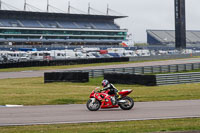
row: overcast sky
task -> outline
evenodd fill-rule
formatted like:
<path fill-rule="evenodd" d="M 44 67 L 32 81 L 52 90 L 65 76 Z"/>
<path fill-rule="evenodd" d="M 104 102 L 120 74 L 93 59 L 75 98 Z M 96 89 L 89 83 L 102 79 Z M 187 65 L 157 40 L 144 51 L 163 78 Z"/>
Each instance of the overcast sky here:
<path fill-rule="evenodd" d="M 51 5 L 63 10 L 67 11 L 68 2 L 70 1 L 71 5 L 72 6 L 83 11 L 87 12 L 88 4 L 89 2 L 91 6 L 99 11 L 106 13 L 107 3 L 110 8 L 124 15 L 128 16 L 128 18 L 117 20 L 116 23 L 122 27 L 128 29 L 129 33 L 132 33 L 135 42 L 146 42 L 146 29 L 153 29 L 174 30 L 174 0 L 49 0 Z M 186 0 L 186 20 L 187 30 L 200 30 L 200 0 Z M 27 0 L 27 4 L 28 3 L 42 10 L 46 10 L 47 0 Z M 24 0 L 2 0 L 2 1 L 12 5 L 22 10 L 23 6 Z"/>

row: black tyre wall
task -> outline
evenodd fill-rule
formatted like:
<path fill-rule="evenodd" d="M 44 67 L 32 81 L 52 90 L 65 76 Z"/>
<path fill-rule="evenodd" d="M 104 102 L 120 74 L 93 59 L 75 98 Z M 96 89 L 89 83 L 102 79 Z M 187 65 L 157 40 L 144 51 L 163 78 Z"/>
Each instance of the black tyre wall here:
<path fill-rule="evenodd" d="M 125 73 L 105 73 L 104 75 L 104 79 L 106 79 L 110 82 L 112 83 L 125 84 L 136 84 L 143 85 L 152 86 L 156 85 L 156 76 L 154 75 L 140 75 Z"/>
<path fill-rule="evenodd" d="M 89 73 L 87 72 L 46 72 L 48 73 L 44 73 L 44 81 L 45 83 L 54 82 L 89 82 Z"/>

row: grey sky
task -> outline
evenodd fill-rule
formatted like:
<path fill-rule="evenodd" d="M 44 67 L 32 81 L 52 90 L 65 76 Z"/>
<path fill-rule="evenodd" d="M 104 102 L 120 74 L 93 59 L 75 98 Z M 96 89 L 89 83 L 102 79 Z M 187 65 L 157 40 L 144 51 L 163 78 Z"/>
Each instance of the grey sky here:
<path fill-rule="evenodd" d="M 110 8 L 125 15 L 129 16 L 130 17 L 123 19 L 115 21 L 123 28 L 128 28 L 129 32 L 133 34 L 134 41 L 139 42 L 146 42 L 146 29 L 170 29 L 168 30 L 174 29 L 174 0 L 50 0 L 50 4 L 62 10 L 68 11 L 67 10 L 68 1 L 70 1 L 72 6 L 79 9 L 84 11 L 87 12 L 88 5 L 89 1 L 92 7 L 102 12 L 106 12 L 107 3 L 108 5 L 109 3 Z M 200 30 L 200 10 L 199 6 L 200 4 L 200 0 L 186 0 L 186 6 L 187 30 Z M 27 0 L 28 3 L 37 7 L 43 10 L 46 10 L 46 0 Z M 18 8 L 23 9 L 23 6 L 24 0 L 1 0 L 12 5 Z"/>

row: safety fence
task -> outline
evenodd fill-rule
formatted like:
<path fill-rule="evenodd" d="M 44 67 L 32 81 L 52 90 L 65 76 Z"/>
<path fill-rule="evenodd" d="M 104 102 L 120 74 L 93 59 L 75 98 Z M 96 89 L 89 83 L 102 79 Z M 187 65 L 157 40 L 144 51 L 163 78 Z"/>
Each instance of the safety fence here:
<path fill-rule="evenodd" d="M 171 59 L 175 59 L 190 58 L 196 56 L 200 56 L 200 53 L 194 53 L 192 54 L 181 54 L 167 55 L 158 55 L 144 56 L 134 57 L 130 57 L 130 61 L 136 61 L 151 60 L 158 60 Z"/>
<path fill-rule="evenodd" d="M 200 72 L 195 72 L 193 73 L 184 73 L 168 74 L 162 74 L 156 75 L 156 85 L 162 85 L 175 84 L 190 83 L 200 82 Z"/>
<path fill-rule="evenodd" d="M 26 61 L 24 60 L 19 62 L 13 61 L 15 62 L 2 62 L 1 57 L 0 60 L 0 69 L 5 68 L 9 68 L 24 67 L 28 67 L 45 66 L 54 66 L 65 65 L 82 64 L 98 63 L 115 62 L 121 62 L 136 61 L 140 61 L 155 60 L 172 59 L 190 58 L 194 56 L 200 56 L 200 53 L 195 53 L 193 54 L 184 54 L 168 55 L 146 56 L 148 57 L 143 56 L 133 57 L 123 57 L 105 58 L 87 58 L 71 59 L 53 60 L 48 59 L 42 60 L 30 60 L 32 61 L 26 60 Z"/>
<path fill-rule="evenodd" d="M 157 74 L 174 72 L 187 71 L 200 69 L 200 63 L 191 63 L 189 64 L 181 64 L 169 65 L 153 66 L 137 67 L 133 67 L 117 68 L 101 69 L 85 70 L 78 70 L 75 72 L 89 72 L 89 76 L 94 78 L 95 77 L 99 77 L 104 76 L 104 73 L 114 73 L 116 72 L 121 73 L 138 74 Z"/>
<path fill-rule="evenodd" d="M 100 58 L 84 59 L 75 59 L 59 60 L 54 60 L 38 61 L 34 61 L 18 62 L 12 63 L 0 64 L 0 69 L 5 68 L 11 68 L 24 67 L 28 67 L 45 66 L 56 66 L 65 65 L 82 64 L 86 64 L 97 63 L 114 62 L 125 62 L 129 61 L 129 58 L 127 57 L 120 57 L 118 58 Z"/>

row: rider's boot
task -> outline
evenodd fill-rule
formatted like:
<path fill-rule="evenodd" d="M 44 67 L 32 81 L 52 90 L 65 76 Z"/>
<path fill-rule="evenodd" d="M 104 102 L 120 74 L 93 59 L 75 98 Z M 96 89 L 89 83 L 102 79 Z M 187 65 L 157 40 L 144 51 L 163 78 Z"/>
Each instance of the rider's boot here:
<path fill-rule="evenodd" d="M 125 103 L 127 101 L 122 99 L 121 100 L 122 96 L 120 95 L 116 95 L 115 97 L 118 105 L 118 103 Z"/>
<path fill-rule="evenodd" d="M 115 95 L 115 98 L 117 104 L 118 102 L 121 98 L 121 94 L 120 96 L 117 92 L 117 95 Z"/>
<path fill-rule="evenodd" d="M 115 97 L 117 101 L 121 99 L 121 95 L 119 95 L 118 91 L 116 95 L 115 96 Z"/>

